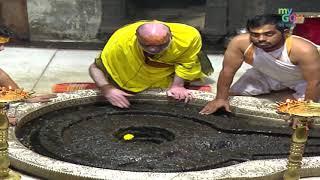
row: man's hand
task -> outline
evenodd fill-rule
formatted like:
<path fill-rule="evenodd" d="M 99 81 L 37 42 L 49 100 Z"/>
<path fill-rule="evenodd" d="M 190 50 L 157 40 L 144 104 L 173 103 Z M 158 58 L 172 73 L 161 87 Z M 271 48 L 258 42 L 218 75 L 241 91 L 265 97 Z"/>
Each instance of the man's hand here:
<path fill-rule="evenodd" d="M 126 97 L 127 96 L 134 96 L 131 94 L 129 94 L 121 90 L 120 90 L 109 84 L 108 84 L 101 87 L 100 88 L 101 92 L 106 99 L 113 105 L 122 108 L 129 108 L 130 104 L 130 103 Z"/>
<path fill-rule="evenodd" d="M 50 102 L 52 98 L 56 98 L 58 96 L 55 94 L 47 94 L 45 95 L 40 95 L 36 96 L 26 99 L 26 101 L 24 102 L 31 103 L 46 102 Z"/>
<path fill-rule="evenodd" d="M 198 113 L 205 115 L 206 115 L 216 112 L 219 108 L 224 107 L 226 111 L 231 112 L 230 107 L 229 101 L 228 100 L 220 99 L 215 99 L 211 101 Z"/>
<path fill-rule="evenodd" d="M 194 97 L 191 91 L 183 87 L 177 86 L 172 86 L 167 92 L 167 96 L 170 97 L 171 97 L 177 100 L 184 100 L 185 102 L 186 103 L 193 99 Z"/>

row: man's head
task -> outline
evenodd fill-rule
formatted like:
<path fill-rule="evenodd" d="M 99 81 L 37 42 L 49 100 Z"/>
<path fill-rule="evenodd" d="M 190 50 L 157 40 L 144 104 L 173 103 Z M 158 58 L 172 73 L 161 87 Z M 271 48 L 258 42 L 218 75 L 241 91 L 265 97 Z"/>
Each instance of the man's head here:
<path fill-rule="evenodd" d="M 154 21 L 152 22 L 143 24 L 138 27 L 136 33 L 138 41 L 139 44 L 144 51 L 150 54 L 157 54 L 162 52 L 168 48 L 170 44 L 171 40 L 171 35 L 170 28 L 164 24 Z"/>
<path fill-rule="evenodd" d="M 1 25 L 0 26 L 0 51 L 4 50 L 4 43 L 5 45 L 8 41 L 9 42 L 10 39 L 13 35 L 12 31 L 5 26 Z"/>
<path fill-rule="evenodd" d="M 250 39 L 252 43 L 256 46 L 265 50 L 266 51 L 271 51 L 276 49 L 282 46 L 283 43 L 285 38 L 285 33 L 289 32 L 288 31 L 288 27 L 286 27 L 286 25 L 282 20 L 281 16 L 280 15 L 272 14 L 268 14 L 264 15 L 258 15 L 252 18 L 247 21 L 247 29 L 250 34 Z"/>

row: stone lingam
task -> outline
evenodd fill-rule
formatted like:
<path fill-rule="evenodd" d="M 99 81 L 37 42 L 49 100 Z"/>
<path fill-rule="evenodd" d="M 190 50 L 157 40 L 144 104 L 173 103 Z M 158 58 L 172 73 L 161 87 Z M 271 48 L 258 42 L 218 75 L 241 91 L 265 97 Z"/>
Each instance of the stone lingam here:
<path fill-rule="evenodd" d="M 249 178 L 270 179 L 282 178 L 287 162 L 286 158 L 289 154 L 290 142 L 292 131 L 282 119 L 282 116 L 275 113 L 273 103 L 248 97 L 236 97 L 231 100 L 233 113 L 218 112 L 214 115 L 204 116 L 198 113 L 201 108 L 207 101 L 212 99 L 213 94 L 195 91 L 196 99 L 188 104 L 173 101 L 167 99 L 164 92 L 158 91 L 150 91 L 137 95 L 129 100 L 133 103 L 129 109 L 115 108 L 103 100 L 96 91 L 87 90 L 69 94 L 62 94 L 51 103 L 44 105 L 36 104 L 22 105 L 17 108 L 18 125 L 10 129 L 9 153 L 11 158 L 12 166 L 39 177 L 52 179 L 56 178 L 63 179 L 73 178 L 80 179 L 197 179 Z M 304 155 L 308 156 L 303 160 L 301 177 L 314 176 L 320 176 L 319 170 L 320 150 L 320 131 L 310 131 Z"/>

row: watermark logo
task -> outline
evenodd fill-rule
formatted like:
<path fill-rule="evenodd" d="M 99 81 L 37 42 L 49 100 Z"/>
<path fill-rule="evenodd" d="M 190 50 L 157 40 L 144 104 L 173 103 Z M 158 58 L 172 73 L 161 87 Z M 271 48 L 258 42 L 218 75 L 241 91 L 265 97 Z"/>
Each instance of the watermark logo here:
<path fill-rule="evenodd" d="M 286 23 L 290 22 L 291 23 L 303 23 L 304 19 L 304 16 L 301 14 L 294 13 L 292 8 L 279 8 L 278 10 L 278 14 L 282 15 L 282 21 Z"/>

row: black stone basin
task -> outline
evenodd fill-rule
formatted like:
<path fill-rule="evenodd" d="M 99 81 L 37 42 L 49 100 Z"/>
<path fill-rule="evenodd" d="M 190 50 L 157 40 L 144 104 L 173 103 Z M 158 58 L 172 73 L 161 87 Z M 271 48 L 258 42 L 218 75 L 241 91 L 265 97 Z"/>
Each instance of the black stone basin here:
<path fill-rule="evenodd" d="M 100 102 L 64 108 L 60 110 L 47 113 L 22 125 L 16 132 L 17 138 L 28 148 L 40 154 L 60 160 L 78 164 L 108 169 L 149 172 L 175 172 L 204 170 L 227 166 L 251 160 L 261 159 L 284 158 L 288 156 L 292 131 L 286 123 L 273 120 L 241 115 L 236 115 L 220 112 L 214 115 L 204 116 L 198 113 L 202 106 L 164 101 L 140 100 L 131 100 L 131 109 L 124 109 L 116 108 L 105 102 Z M 320 156 L 320 130 L 316 129 L 311 132 L 305 152 L 305 156 Z M 131 136 L 132 139 L 123 139 Z"/>

